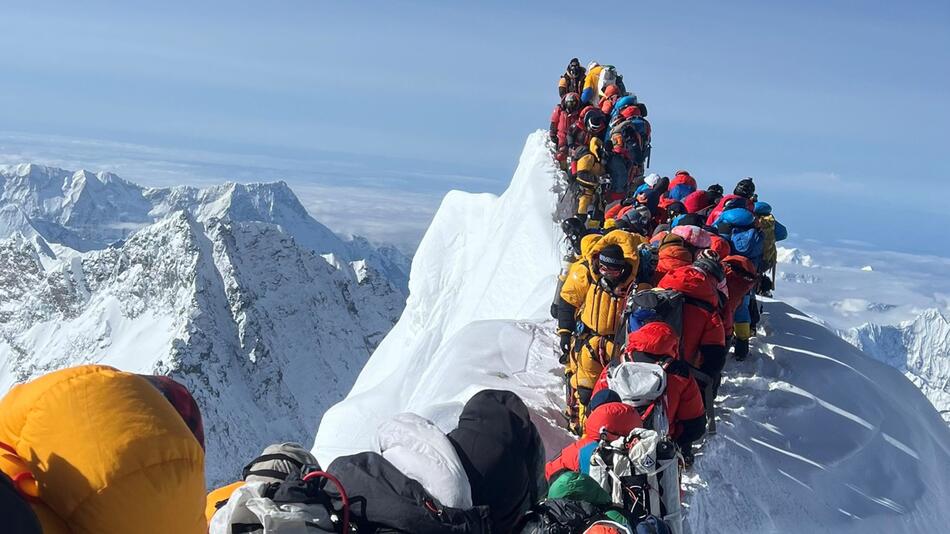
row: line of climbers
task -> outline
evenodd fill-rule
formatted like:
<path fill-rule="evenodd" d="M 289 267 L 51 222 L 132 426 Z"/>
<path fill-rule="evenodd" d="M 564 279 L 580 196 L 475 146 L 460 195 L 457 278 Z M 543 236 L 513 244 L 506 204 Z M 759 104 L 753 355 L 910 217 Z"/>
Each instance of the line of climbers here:
<path fill-rule="evenodd" d="M 652 129 L 647 119 L 647 107 L 625 88 L 622 77 L 613 65 L 602 65 L 592 61 L 585 70 L 576 58 L 572 58 L 559 84 L 560 101 L 553 110 L 550 126 L 550 138 L 555 147 L 555 157 L 577 186 L 577 215 L 583 221 L 603 221 L 603 204 L 623 198 L 625 192 L 642 184 L 644 168 L 649 167 Z"/>
<path fill-rule="evenodd" d="M 585 71 L 575 58 L 559 84 L 566 121 L 552 120 L 553 156 L 562 162 L 579 200 L 578 215 L 561 223 L 572 250 L 551 309 L 558 322 L 560 357 L 565 367 L 568 425 L 580 438 L 545 465 L 546 451 L 525 404 L 512 391 L 478 391 L 463 407 L 455 429 L 445 433 L 425 418 L 401 413 L 377 429 L 374 450 L 337 458 L 326 467 L 298 443 L 275 443 L 249 461 L 235 482 L 205 494 L 203 426 L 197 404 L 185 387 L 166 377 L 144 376 L 94 364 L 56 371 L 12 388 L 0 402 L 0 512 L 6 532 L 33 534 L 127 533 L 296 534 L 300 532 L 363 533 L 494 533 L 681 534 L 680 472 L 692 464 L 694 442 L 715 429 L 713 402 L 730 345 L 737 359 L 745 359 L 755 327 L 755 292 L 769 293 L 776 257 L 775 244 L 788 233 L 771 215 L 771 206 L 756 199 L 752 179 L 742 179 L 729 196 L 717 184 L 701 191 L 690 173 L 681 170 L 671 179 L 642 175 L 650 144 L 645 107 L 626 91 L 614 67 L 592 63 Z M 626 123 L 639 137 L 614 127 Z M 590 114 L 606 123 L 600 131 Z"/>
<path fill-rule="evenodd" d="M 702 190 L 687 170 L 677 171 L 672 179 L 654 174 L 643 176 L 645 160 L 631 161 L 628 152 L 618 151 L 613 126 L 621 120 L 611 115 L 609 135 L 598 124 L 596 107 L 579 108 L 573 90 L 583 86 L 582 104 L 618 96 L 595 63 L 588 68 L 583 84 L 579 81 L 584 72 L 573 58 L 559 85 L 562 98 L 552 117 L 551 137 L 553 157 L 561 163 L 576 201 L 576 215 L 561 222 L 572 250 L 565 262 L 551 311 L 557 322 L 561 363 L 565 366 L 566 420 L 579 439 L 546 465 L 546 475 L 554 488 L 566 477 L 574 484 L 612 490 L 611 503 L 644 516 L 653 515 L 674 533 L 683 532 L 680 499 L 680 470 L 692 467 L 695 441 L 716 432 L 714 403 L 730 347 L 739 362 L 749 355 L 749 339 L 755 334 L 759 309 L 755 294 L 769 295 L 774 285 L 777 241 L 787 238 L 787 230 L 774 218 L 770 204 L 758 200 L 752 178 L 741 179 L 729 196 L 718 183 Z M 645 124 L 642 135 L 639 156 L 650 155 L 649 124 Z M 645 107 L 629 119 L 644 121 Z M 612 105 L 615 112 L 626 95 Z M 619 137 L 623 147 L 629 138 Z"/>

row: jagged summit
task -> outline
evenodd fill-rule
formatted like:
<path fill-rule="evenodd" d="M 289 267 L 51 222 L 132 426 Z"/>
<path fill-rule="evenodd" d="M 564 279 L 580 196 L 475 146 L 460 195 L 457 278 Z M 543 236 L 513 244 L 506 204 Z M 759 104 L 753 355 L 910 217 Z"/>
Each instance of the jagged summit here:
<path fill-rule="evenodd" d="M 841 332 L 843 337 L 866 353 L 901 371 L 928 397 L 945 420 L 950 424 L 950 321 L 942 310 L 931 308 L 923 311 L 914 319 L 895 325 L 868 323 L 856 328 Z"/>
<path fill-rule="evenodd" d="M 389 279 L 398 290 L 404 291 L 408 279 L 407 258 L 391 247 L 380 248 L 364 239 L 343 240 L 312 217 L 286 182 L 240 184 L 232 182 L 203 188 L 184 186 L 164 188 L 145 188 L 109 172 L 72 171 L 36 164 L 0 167 L 0 209 L 10 206 L 18 207 L 26 218 L 14 220 L 9 213 L 0 222 L 0 238 L 9 236 L 15 231 L 38 234 L 47 242 L 84 252 L 101 249 L 126 238 L 133 232 L 178 210 L 189 211 L 200 223 L 215 219 L 244 222 L 261 222 L 278 225 L 301 245 L 319 254 L 332 254 L 343 262 L 366 260 Z"/>

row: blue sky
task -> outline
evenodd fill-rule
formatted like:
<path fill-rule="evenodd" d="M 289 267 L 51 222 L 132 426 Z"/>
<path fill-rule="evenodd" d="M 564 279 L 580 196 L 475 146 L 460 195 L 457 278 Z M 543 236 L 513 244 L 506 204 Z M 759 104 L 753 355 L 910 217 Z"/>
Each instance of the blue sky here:
<path fill-rule="evenodd" d="M 886 3 L 882 2 L 679 2 L 602 10 L 601 20 L 568 2 L 169 2 L 135 6 L 96 2 L 33 2 L 0 8 L 4 29 L 0 34 L 0 153 L 6 162 L 26 159 L 120 171 L 128 178 L 145 183 L 288 178 L 312 210 L 330 226 L 412 244 L 448 189 L 500 192 L 509 179 L 527 133 L 545 125 L 556 98 L 555 80 L 572 56 L 616 64 L 628 83 L 649 106 L 654 130 L 654 170 L 665 174 L 686 167 L 704 184 L 719 182 L 727 186 L 750 174 L 778 214 L 801 237 L 864 241 L 875 247 L 946 255 L 950 164 L 945 156 L 950 111 L 950 4 L 943 2 Z M 384 204 L 355 223 L 336 207 L 376 203 Z"/>

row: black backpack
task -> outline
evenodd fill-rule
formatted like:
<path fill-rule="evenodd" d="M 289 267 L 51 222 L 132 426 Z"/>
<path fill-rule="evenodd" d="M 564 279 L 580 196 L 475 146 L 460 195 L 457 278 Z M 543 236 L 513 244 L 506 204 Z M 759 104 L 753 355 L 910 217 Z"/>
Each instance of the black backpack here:
<path fill-rule="evenodd" d="M 568 499 L 547 499 L 533 506 L 522 518 L 514 531 L 521 534 L 570 534 L 583 532 L 585 528 L 597 520 L 606 519 L 605 512 L 612 509 L 623 512 L 616 506 L 601 507 L 585 501 L 579 501 Z"/>
<path fill-rule="evenodd" d="M 628 298 L 622 317 L 622 327 L 618 328 L 615 340 L 617 347 L 625 346 L 627 333 L 637 330 L 648 322 L 660 321 L 666 323 L 678 335 L 682 336 L 683 324 L 683 306 L 688 304 L 699 307 L 710 312 L 716 309 L 704 301 L 686 295 L 678 291 L 667 289 L 651 289 L 632 293 Z"/>

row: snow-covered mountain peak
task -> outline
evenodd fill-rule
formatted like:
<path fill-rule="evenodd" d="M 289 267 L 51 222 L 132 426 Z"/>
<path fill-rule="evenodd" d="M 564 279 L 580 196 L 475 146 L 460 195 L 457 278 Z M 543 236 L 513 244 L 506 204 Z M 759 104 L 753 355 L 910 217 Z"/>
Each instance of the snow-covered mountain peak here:
<path fill-rule="evenodd" d="M 950 321 L 944 311 L 936 308 L 923 310 L 915 319 L 894 325 L 871 323 L 840 332 L 842 337 L 871 356 L 903 372 L 930 400 L 946 421 L 950 424 Z"/>
<path fill-rule="evenodd" d="M 806 267 L 810 267 L 815 266 L 813 258 L 798 248 L 788 248 L 779 246 L 777 249 L 777 262 L 780 263 L 798 265 Z"/>
<path fill-rule="evenodd" d="M 132 233 L 177 211 L 185 210 L 201 223 L 215 219 L 240 222 L 260 222 L 277 225 L 300 245 L 319 254 L 331 254 L 339 260 L 338 266 L 345 269 L 351 261 L 365 260 L 371 269 L 400 291 L 405 292 L 408 276 L 408 258 L 393 247 L 375 245 L 362 238 L 342 239 L 312 217 L 285 181 L 243 184 L 232 182 L 204 188 L 185 186 L 166 188 L 145 188 L 107 172 L 94 173 L 84 170 L 74 172 L 35 164 L 0 167 L 0 208 L 4 214 L 0 220 L 0 239 L 18 231 L 25 234 L 36 233 L 49 243 L 83 252 L 101 249 L 126 238 Z M 21 211 L 24 218 L 7 209 L 11 205 Z"/>

